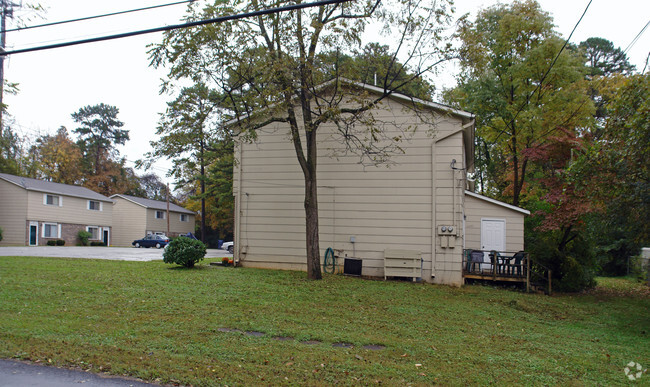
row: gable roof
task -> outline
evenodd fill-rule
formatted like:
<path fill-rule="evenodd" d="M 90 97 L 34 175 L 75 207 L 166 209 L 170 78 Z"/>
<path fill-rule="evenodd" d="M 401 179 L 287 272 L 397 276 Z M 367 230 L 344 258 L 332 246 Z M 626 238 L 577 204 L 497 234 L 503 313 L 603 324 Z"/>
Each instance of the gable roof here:
<path fill-rule="evenodd" d="M 112 199 L 117 198 L 121 198 L 128 201 L 143 207 L 153 209 L 167 211 L 167 202 L 137 197 L 128 195 L 120 194 L 115 194 L 110 197 Z M 175 212 L 190 214 L 197 214 L 194 212 L 186 209 L 182 207 L 170 202 L 169 205 L 169 210 Z"/>
<path fill-rule="evenodd" d="M 467 195 L 499 206 L 515 211 L 522 213 L 526 215 L 530 215 L 530 211 L 525 209 L 508 204 L 476 193 L 466 190 L 465 193 Z"/>
<path fill-rule="evenodd" d="M 0 173 L 0 179 L 1 179 L 18 186 L 26 190 L 81 198 L 107 202 L 112 203 L 112 200 L 107 197 L 89 189 L 84 187 L 59 183 L 50 182 L 26 177 L 22 177 L 3 173 Z"/>
<path fill-rule="evenodd" d="M 467 120 L 474 120 L 475 116 L 473 113 L 454 108 L 450 106 L 413 97 L 403 94 L 395 92 L 391 92 L 387 98 L 392 98 L 403 102 L 416 103 L 438 111 L 457 116 Z M 384 93 L 384 89 L 364 83 L 351 80 L 340 76 L 338 79 L 332 79 L 317 86 L 316 89 L 323 89 L 328 87 L 338 81 L 342 83 L 360 88 L 373 93 L 382 94 Z M 244 118 L 251 118 L 249 117 L 233 118 L 223 124 L 227 127 L 241 122 Z M 276 106 L 275 103 L 256 112 L 252 115 L 257 116 Z"/>

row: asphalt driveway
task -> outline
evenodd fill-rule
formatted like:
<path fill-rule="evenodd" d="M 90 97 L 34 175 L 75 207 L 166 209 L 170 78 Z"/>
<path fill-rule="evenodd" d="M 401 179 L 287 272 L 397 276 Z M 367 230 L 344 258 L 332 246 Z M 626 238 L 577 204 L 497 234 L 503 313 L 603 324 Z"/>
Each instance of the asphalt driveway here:
<path fill-rule="evenodd" d="M 114 260 L 137 261 L 163 260 L 163 249 L 145 248 L 109 247 L 53 246 L 20 246 L 10 247 L 0 247 L 0 256 L 27 256 L 50 257 L 75 258 L 105 259 Z M 226 251 L 218 249 L 208 249 L 205 258 L 228 257 L 233 256 Z"/>

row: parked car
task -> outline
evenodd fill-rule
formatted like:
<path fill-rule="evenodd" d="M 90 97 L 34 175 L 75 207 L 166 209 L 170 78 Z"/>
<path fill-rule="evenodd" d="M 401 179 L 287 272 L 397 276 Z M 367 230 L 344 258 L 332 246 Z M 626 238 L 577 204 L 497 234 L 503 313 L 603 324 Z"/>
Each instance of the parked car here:
<path fill-rule="evenodd" d="M 228 242 L 224 242 L 221 246 L 222 249 L 226 250 L 230 253 L 232 254 L 234 252 L 234 248 L 233 243 L 232 241 Z"/>
<path fill-rule="evenodd" d="M 166 246 L 170 241 L 168 237 L 164 235 L 160 235 L 150 234 L 141 239 L 132 241 L 132 245 L 137 248 L 144 247 L 151 247 L 162 248 Z"/>

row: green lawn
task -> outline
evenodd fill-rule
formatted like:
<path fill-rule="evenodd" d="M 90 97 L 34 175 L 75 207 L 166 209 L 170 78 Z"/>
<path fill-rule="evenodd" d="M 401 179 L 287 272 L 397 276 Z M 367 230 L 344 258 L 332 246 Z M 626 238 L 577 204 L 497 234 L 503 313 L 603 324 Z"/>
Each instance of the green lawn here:
<path fill-rule="evenodd" d="M 307 384 L 467 385 L 508 384 L 543 385 L 628 385 L 623 369 L 631 361 L 650 366 L 650 299 L 647 289 L 628 280 L 607 279 L 604 286 L 589 294 L 545 296 L 483 286 L 451 287 L 396 281 L 387 282 L 328 275 L 321 281 L 310 281 L 300 272 L 211 267 L 204 263 L 194 269 L 177 268 L 158 262 L 132 262 L 96 260 L 0 257 L 0 358 L 16 358 L 141 378 L 149 381 L 198 385 Z M 222 332 L 220 328 L 265 332 L 258 338 L 241 332 Z M 386 346 L 380 350 L 362 349 L 369 344 Z M 353 348 L 335 348 L 333 343 L 350 343 Z M 290 336 L 296 340 L 279 341 L 273 336 Z M 314 339 L 321 343 L 310 345 L 299 342 Z M 650 383 L 650 374 L 645 374 L 640 383 Z"/>

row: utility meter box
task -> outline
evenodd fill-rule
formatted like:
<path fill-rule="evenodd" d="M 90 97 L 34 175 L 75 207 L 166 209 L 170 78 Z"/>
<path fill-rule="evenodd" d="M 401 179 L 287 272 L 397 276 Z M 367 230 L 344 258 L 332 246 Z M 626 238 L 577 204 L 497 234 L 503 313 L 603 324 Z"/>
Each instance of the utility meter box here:
<path fill-rule="evenodd" d="M 456 227 L 452 226 L 444 225 L 440 226 L 438 226 L 438 235 L 453 236 L 451 235 L 456 236 L 458 232 L 457 231 Z"/>

